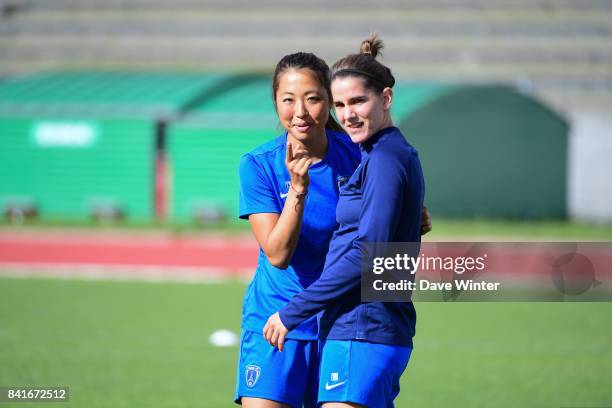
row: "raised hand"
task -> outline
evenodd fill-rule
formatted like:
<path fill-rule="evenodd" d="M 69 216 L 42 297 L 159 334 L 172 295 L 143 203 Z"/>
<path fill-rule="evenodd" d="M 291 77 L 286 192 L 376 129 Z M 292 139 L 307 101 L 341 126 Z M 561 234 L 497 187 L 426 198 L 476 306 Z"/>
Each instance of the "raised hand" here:
<path fill-rule="evenodd" d="M 285 164 L 291 178 L 291 187 L 297 194 L 303 194 L 307 192 L 310 180 L 308 170 L 313 160 L 308 156 L 306 152 L 302 150 L 297 150 L 294 154 L 293 145 L 287 141 L 286 156 Z"/>

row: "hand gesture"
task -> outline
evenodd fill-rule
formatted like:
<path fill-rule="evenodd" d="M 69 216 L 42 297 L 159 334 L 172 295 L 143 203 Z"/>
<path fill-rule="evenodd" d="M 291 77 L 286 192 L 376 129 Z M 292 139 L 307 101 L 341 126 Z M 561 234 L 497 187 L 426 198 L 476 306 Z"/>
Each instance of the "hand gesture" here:
<path fill-rule="evenodd" d="M 264 337 L 268 343 L 273 346 L 278 348 L 281 353 L 283 351 L 285 338 L 289 331 L 284 325 L 280 318 L 279 314 L 278 312 L 270 316 L 266 324 L 263 329 L 263 333 Z"/>
<path fill-rule="evenodd" d="M 309 168 L 312 163 L 312 159 L 302 150 L 297 150 L 294 154 L 292 144 L 287 141 L 286 156 L 285 164 L 291 178 L 291 187 L 298 193 L 304 193 L 307 191 L 310 181 L 308 171 Z"/>

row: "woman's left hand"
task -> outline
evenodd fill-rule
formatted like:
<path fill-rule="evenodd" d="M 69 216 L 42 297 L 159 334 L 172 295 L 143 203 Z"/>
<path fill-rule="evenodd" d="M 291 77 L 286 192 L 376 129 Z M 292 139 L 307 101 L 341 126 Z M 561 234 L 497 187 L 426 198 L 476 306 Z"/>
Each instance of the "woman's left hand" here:
<path fill-rule="evenodd" d="M 289 331 L 284 325 L 281 320 L 278 312 L 270 316 L 266 324 L 263 329 L 263 335 L 266 340 L 273 346 L 278 348 L 281 353 L 283 351 L 284 343 L 285 338 Z"/>
<path fill-rule="evenodd" d="M 432 222 L 431 215 L 427 207 L 423 206 L 422 212 L 421 217 L 422 215 L 421 226 L 421 235 L 425 235 L 426 234 L 432 230 Z"/>

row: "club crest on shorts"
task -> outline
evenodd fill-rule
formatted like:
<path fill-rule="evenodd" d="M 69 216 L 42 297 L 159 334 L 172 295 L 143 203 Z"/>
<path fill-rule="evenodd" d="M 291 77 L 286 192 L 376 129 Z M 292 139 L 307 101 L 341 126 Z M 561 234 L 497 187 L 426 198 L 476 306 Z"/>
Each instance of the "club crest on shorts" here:
<path fill-rule="evenodd" d="M 246 383 L 247 387 L 251 388 L 255 385 L 259 378 L 260 377 L 261 369 L 259 366 L 255 365 L 249 365 L 247 366 L 246 367 Z"/>
<path fill-rule="evenodd" d="M 337 184 L 338 188 L 342 187 L 344 185 L 348 182 L 349 178 L 349 176 L 338 176 L 337 179 Z"/>

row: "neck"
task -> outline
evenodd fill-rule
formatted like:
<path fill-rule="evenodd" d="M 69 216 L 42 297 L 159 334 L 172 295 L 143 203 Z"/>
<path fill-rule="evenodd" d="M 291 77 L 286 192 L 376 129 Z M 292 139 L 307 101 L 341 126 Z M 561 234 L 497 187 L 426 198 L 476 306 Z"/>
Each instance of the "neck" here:
<path fill-rule="evenodd" d="M 387 128 L 394 126 L 393 123 L 391 116 L 388 112 L 387 114 L 382 127 L 381 126 L 381 130 Z"/>
<path fill-rule="evenodd" d="M 385 119 L 380 127 L 363 142 L 366 142 L 371 139 L 374 135 L 376 135 L 383 130 L 394 126 L 391 118 L 390 116 Z"/>
<path fill-rule="evenodd" d="M 328 145 L 328 141 L 325 131 L 323 134 L 315 136 L 311 138 L 304 140 L 299 140 L 295 138 L 289 134 L 287 136 L 288 141 L 290 141 L 292 145 L 301 148 L 299 149 L 304 150 L 313 161 L 313 163 L 319 162 L 324 158 L 327 151 Z"/>

